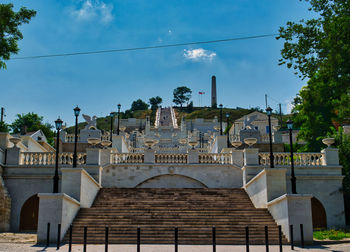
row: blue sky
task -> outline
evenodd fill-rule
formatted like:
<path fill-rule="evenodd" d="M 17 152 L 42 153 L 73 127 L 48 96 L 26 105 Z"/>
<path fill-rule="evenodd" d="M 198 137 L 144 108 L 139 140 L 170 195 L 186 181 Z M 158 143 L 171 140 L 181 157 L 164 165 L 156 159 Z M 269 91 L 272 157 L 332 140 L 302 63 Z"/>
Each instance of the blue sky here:
<path fill-rule="evenodd" d="M 269 105 L 277 110 L 277 101 L 281 102 L 285 113 L 289 103 L 305 82 L 297 78 L 292 71 L 283 66 L 277 66 L 283 42 L 271 37 L 265 38 L 230 42 L 138 51 L 53 58 L 22 60 L 11 60 L 7 62 L 7 70 L 0 70 L 1 105 L 6 111 L 6 121 L 10 124 L 18 113 L 34 112 L 45 117 L 45 121 L 52 123 L 59 116 L 70 125 L 74 124 L 73 109 L 78 104 L 84 114 L 103 116 L 115 111 L 118 103 L 122 104 L 122 110 L 129 109 L 132 101 L 140 98 L 147 102 L 150 97 L 157 96 L 163 97 L 163 106 L 172 105 L 172 93 L 174 88 L 184 85 L 192 89 L 194 106 L 199 104 L 198 92 L 203 90 L 202 105 L 210 106 L 210 96 L 211 76 L 216 74 L 217 82 L 218 103 L 222 103 L 226 107 L 265 107 L 264 94 L 270 95 Z M 221 39 L 275 33 L 288 21 L 297 21 L 311 16 L 307 9 L 308 5 L 298 0 L 225 0 L 221 1 L 197 0 L 166 1 L 162 0 L 121 0 L 117 1 L 103 0 L 51 0 L 17 1 L 3 1 L 3 3 L 13 2 L 17 11 L 22 5 L 37 10 L 37 15 L 30 23 L 21 27 L 24 37 L 19 44 L 21 51 L 15 57 L 125 48 Z"/>

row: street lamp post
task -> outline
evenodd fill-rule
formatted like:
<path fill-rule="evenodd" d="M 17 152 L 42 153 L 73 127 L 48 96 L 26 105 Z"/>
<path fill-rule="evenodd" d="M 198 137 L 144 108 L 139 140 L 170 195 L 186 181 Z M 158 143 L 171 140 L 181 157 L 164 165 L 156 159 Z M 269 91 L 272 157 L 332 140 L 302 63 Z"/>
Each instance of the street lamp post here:
<path fill-rule="evenodd" d="M 113 129 L 113 120 L 114 114 L 112 111 L 110 114 L 110 140 L 112 143 Z M 119 121 L 118 122 L 119 124 Z"/>
<path fill-rule="evenodd" d="M 59 180 L 58 171 L 58 165 L 59 147 L 59 134 L 62 127 L 62 125 L 63 121 L 59 118 L 55 121 L 56 130 L 57 130 L 56 146 L 56 150 L 55 167 L 55 174 L 53 178 L 53 183 L 54 181 L 53 188 L 53 193 L 58 193 L 58 184 Z"/>
<path fill-rule="evenodd" d="M 118 109 L 118 118 L 117 131 L 117 135 L 121 134 L 120 133 L 120 128 L 119 130 L 120 124 L 120 112 L 121 104 L 119 104 L 117 105 Z"/>
<path fill-rule="evenodd" d="M 73 168 L 76 168 L 77 166 L 77 149 L 78 133 L 78 117 L 80 112 L 80 108 L 77 106 L 72 110 L 74 110 L 75 120 L 75 140 L 74 145 L 73 162 Z"/>
<path fill-rule="evenodd" d="M 274 159 L 272 147 L 272 138 L 271 121 L 272 110 L 269 106 L 267 109 L 266 107 L 267 116 L 268 116 L 269 132 L 269 136 L 270 152 L 270 168 L 274 168 Z"/>
<path fill-rule="evenodd" d="M 223 117 L 222 119 L 223 116 L 222 111 L 223 105 L 221 104 L 219 105 L 220 109 L 220 135 L 223 135 L 222 123 Z"/>
<path fill-rule="evenodd" d="M 294 165 L 293 148 L 292 132 L 293 126 L 293 122 L 290 120 L 287 121 L 287 125 L 289 132 L 290 143 L 290 147 L 291 165 L 291 180 L 292 190 L 292 194 L 297 194 L 296 189 L 296 179 L 294 171 Z"/>
<path fill-rule="evenodd" d="M 230 114 L 228 113 L 226 113 L 227 129 L 228 127 L 227 134 L 227 146 L 229 149 L 230 145 L 229 135 L 230 131 L 229 133 L 229 127 L 228 129 L 229 125 L 229 120 Z"/>

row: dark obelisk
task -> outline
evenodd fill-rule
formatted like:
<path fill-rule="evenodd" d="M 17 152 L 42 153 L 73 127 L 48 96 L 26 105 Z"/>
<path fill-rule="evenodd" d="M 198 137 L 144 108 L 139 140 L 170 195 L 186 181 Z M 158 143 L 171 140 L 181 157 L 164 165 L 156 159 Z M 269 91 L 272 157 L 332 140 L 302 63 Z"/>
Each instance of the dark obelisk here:
<path fill-rule="evenodd" d="M 212 108 L 216 108 L 217 106 L 217 99 L 216 84 L 216 78 L 213 74 L 212 79 L 211 94 L 211 106 Z"/>

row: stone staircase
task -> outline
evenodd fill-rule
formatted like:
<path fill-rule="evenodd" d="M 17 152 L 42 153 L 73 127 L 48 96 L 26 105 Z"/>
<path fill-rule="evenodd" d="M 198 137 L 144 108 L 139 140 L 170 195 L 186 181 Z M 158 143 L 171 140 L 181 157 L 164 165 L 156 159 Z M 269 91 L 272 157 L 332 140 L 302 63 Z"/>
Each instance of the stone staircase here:
<path fill-rule="evenodd" d="M 216 226 L 216 234 L 217 244 L 245 244 L 245 227 L 249 226 L 251 244 L 265 244 L 264 228 L 266 224 L 269 229 L 269 243 L 278 245 L 278 227 L 272 217 L 266 209 L 256 209 L 243 189 L 165 189 L 161 188 L 153 189 L 144 188 L 140 189 L 102 188 L 91 208 L 82 208 L 73 222 L 73 243 L 83 243 L 83 227 L 87 225 L 87 242 L 91 244 L 99 244 L 104 243 L 105 235 L 105 226 L 109 225 L 109 243 L 135 244 L 137 240 L 137 227 L 141 227 L 141 244 L 172 244 L 174 240 L 174 227 L 178 227 L 179 244 L 212 244 L 212 227 Z M 68 242 L 68 231 L 64 239 Z M 286 243 L 284 236 L 282 241 Z"/>

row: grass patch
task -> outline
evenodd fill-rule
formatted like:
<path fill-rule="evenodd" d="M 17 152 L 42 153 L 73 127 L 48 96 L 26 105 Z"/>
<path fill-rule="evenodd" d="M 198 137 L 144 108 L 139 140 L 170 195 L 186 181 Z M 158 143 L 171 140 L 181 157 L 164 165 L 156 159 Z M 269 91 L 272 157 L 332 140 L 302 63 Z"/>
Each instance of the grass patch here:
<path fill-rule="evenodd" d="M 315 231 L 313 232 L 313 236 L 315 239 L 322 240 L 328 239 L 329 240 L 341 240 L 345 238 L 350 238 L 350 234 L 349 230 L 337 230 L 331 229 L 329 230 L 323 230 Z"/>

